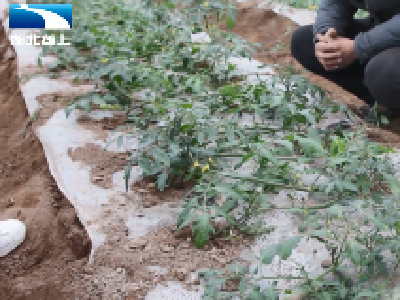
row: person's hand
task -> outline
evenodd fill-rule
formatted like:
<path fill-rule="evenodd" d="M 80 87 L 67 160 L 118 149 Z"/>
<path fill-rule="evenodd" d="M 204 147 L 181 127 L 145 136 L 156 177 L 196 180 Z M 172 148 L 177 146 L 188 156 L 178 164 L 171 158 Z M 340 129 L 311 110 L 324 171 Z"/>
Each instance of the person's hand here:
<path fill-rule="evenodd" d="M 332 28 L 327 31 L 325 35 L 316 35 L 319 41 L 316 45 L 316 55 L 319 60 L 326 70 L 333 70 L 342 69 L 347 67 L 357 59 L 357 54 L 355 50 L 355 45 L 353 40 L 338 36 L 336 30 Z"/>
<path fill-rule="evenodd" d="M 315 46 L 315 53 L 317 58 L 326 70 L 332 70 L 337 69 L 339 64 L 341 61 L 342 54 L 337 46 L 335 47 L 330 43 L 334 40 L 338 38 L 337 30 L 330 28 L 324 35 L 320 34 L 317 35 L 318 42 Z"/>

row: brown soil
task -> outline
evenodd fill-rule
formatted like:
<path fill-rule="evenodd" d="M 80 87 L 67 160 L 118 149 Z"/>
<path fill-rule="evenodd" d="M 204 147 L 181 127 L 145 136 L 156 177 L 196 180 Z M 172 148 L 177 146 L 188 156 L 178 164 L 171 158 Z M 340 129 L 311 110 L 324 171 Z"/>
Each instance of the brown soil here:
<path fill-rule="evenodd" d="M 88 236 L 77 217 L 74 209 L 65 197 L 60 193 L 54 180 L 50 174 L 42 146 L 30 126 L 27 130 L 24 139 L 22 134 L 29 121 L 28 113 L 17 80 L 17 65 L 15 52 L 5 35 L 4 30 L 0 24 L 0 145 L 0 189 L 1 193 L 0 202 L 0 219 L 17 218 L 24 222 L 27 228 L 27 237 L 21 246 L 4 258 L 0 258 L 0 299 L 54 299 L 54 295 L 65 295 L 65 298 L 73 296 L 74 288 L 69 286 L 68 278 L 86 263 L 91 249 L 91 244 Z M 65 291 L 60 290 L 66 287 Z"/>
<path fill-rule="evenodd" d="M 147 292 L 159 284 L 163 284 L 168 281 L 178 281 L 188 290 L 197 289 L 200 282 L 198 276 L 193 276 L 197 271 L 212 268 L 220 270 L 226 270 L 229 263 L 247 264 L 237 258 L 246 245 L 251 244 L 251 239 L 238 236 L 236 239 L 228 240 L 220 236 L 215 237 L 202 249 L 198 249 L 194 246 L 190 229 L 178 233 L 174 232 L 175 226 L 165 226 L 143 237 L 128 240 L 124 234 L 118 234 L 109 239 L 96 253 L 96 264 L 100 267 L 105 267 L 124 270 L 126 283 L 123 292 L 126 299 L 143 299 Z M 114 232 L 123 232 L 116 222 Z"/>
<path fill-rule="evenodd" d="M 105 151 L 101 146 L 89 143 L 82 147 L 69 150 L 69 155 L 73 161 L 78 161 L 90 167 L 91 182 L 95 185 L 107 189 L 113 188 L 112 175 L 118 171 L 122 171 L 127 163 L 127 154 L 123 153 L 117 153 Z M 158 190 L 155 184 L 148 180 L 143 180 L 141 181 L 137 181 L 130 186 L 130 190 L 135 192 L 141 195 L 141 206 L 144 208 L 149 208 L 167 202 L 175 202 L 178 206 L 178 201 L 187 193 L 192 185 L 193 184 L 189 183 L 179 189 L 169 188 L 162 192 Z M 108 120 L 114 120 L 110 118 L 110 119 L 103 122 L 95 122 L 94 126 L 89 120 L 86 126 L 92 128 L 97 125 L 103 127 L 103 132 L 107 132 L 108 126 L 113 126 L 114 122 Z"/>
<path fill-rule="evenodd" d="M 112 153 L 104 150 L 101 146 L 93 144 L 86 144 L 85 147 L 78 148 L 73 150 L 69 148 L 69 155 L 73 161 L 79 161 L 90 167 L 91 182 L 94 184 L 107 189 L 112 189 L 112 175 L 116 172 L 122 170 L 126 164 L 127 155 L 122 153 Z"/>
<path fill-rule="evenodd" d="M 237 18 L 233 32 L 253 43 L 260 43 L 265 50 L 252 57 L 264 63 L 270 63 L 289 64 L 300 70 L 304 70 L 296 60 L 291 55 L 289 49 L 291 34 L 286 34 L 289 27 L 292 31 L 299 26 L 292 21 L 269 10 L 256 7 L 260 3 L 254 2 L 249 2 L 245 3 L 237 3 L 238 10 L 237 13 Z M 309 80 L 314 84 L 321 87 L 330 93 L 334 99 L 346 105 L 351 109 L 355 111 L 366 104 L 364 102 L 335 84 L 319 76 L 308 73 L 304 73 Z M 379 128 L 368 125 L 367 133 L 370 139 L 384 145 L 398 148 L 400 145 L 400 115 L 399 118 L 390 121 L 390 125 Z M 278 44 L 278 40 L 283 47 L 283 49 L 275 53 L 271 53 L 270 49 Z M 219 25 L 221 29 L 228 30 L 224 22 Z"/>
<path fill-rule="evenodd" d="M 167 188 L 163 191 L 159 191 L 154 182 L 154 180 L 150 180 L 144 179 L 145 180 L 135 182 L 130 188 L 137 193 L 140 193 L 142 198 L 142 205 L 144 208 L 148 208 L 159 205 L 166 202 L 171 202 L 171 205 L 175 206 L 179 206 L 179 201 L 188 193 L 193 186 L 193 182 L 186 182 L 182 183 L 179 187 L 171 188 Z"/>

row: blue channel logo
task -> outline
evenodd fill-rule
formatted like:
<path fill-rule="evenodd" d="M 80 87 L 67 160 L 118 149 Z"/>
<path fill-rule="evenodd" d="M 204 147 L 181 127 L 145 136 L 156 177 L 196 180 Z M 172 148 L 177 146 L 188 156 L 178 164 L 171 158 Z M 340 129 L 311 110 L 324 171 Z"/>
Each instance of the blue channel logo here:
<path fill-rule="evenodd" d="M 37 29 L 60 30 L 68 30 L 72 28 L 72 4 L 9 4 L 9 29 Z"/>

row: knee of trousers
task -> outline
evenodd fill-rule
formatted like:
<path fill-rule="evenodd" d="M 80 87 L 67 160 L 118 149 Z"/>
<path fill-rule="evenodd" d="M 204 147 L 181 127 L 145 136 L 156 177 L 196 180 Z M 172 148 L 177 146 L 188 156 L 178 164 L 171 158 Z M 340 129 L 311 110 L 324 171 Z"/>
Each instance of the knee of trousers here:
<path fill-rule="evenodd" d="M 400 52 L 400 48 L 394 48 L 382 52 L 371 59 L 366 65 L 364 75 L 364 83 L 372 95 L 378 103 L 391 107 L 395 106 L 400 107 L 400 102 L 395 99 L 399 97 L 400 93 L 400 62 L 395 59 L 399 58 Z"/>
<path fill-rule="evenodd" d="M 302 26 L 295 29 L 292 35 L 290 45 L 290 50 L 293 57 L 300 61 L 302 60 L 305 53 L 309 52 L 309 48 L 313 47 L 313 32 L 312 25 L 308 25 L 306 26 Z M 312 53 L 310 54 L 313 54 L 313 50 Z"/>

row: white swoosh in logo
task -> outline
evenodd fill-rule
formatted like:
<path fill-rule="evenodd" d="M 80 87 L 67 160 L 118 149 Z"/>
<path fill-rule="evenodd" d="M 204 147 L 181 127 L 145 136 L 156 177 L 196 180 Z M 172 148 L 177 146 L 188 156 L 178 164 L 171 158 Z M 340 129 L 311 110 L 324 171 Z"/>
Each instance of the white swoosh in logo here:
<path fill-rule="evenodd" d="M 45 29 L 70 29 L 70 25 L 66 19 L 55 13 L 42 9 L 29 8 L 27 4 L 21 4 L 20 3 L 21 7 L 15 9 L 22 9 L 36 13 L 42 16 L 45 22 Z"/>

